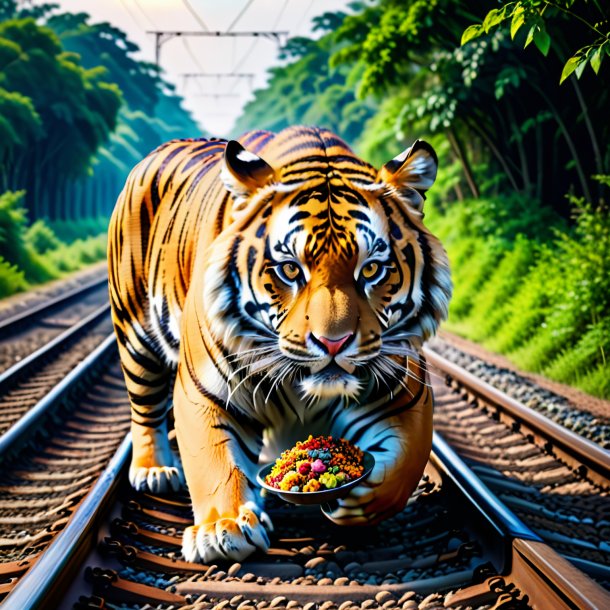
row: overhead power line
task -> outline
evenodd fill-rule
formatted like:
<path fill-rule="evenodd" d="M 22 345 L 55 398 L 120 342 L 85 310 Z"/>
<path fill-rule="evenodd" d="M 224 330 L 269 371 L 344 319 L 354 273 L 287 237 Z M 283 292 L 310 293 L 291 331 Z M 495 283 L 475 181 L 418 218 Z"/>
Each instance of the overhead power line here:
<path fill-rule="evenodd" d="M 236 83 L 241 79 L 248 79 L 250 88 L 252 88 L 252 85 L 255 74 L 253 73 L 218 73 L 196 72 L 192 72 L 190 73 L 184 73 L 181 75 L 183 78 L 183 88 L 186 89 L 189 79 L 196 78 L 199 85 L 199 79 L 204 78 L 213 78 L 219 81 L 222 79 L 234 79 Z M 233 92 L 234 87 L 229 90 L 229 92 Z"/>
<path fill-rule="evenodd" d="M 284 0 L 284 3 L 281 8 L 272 27 L 272 29 L 278 28 L 277 27 L 287 7 L 290 0 Z"/>
<path fill-rule="evenodd" d="M 250 7 L 254 0 L 248 0 L 244 6 L 228 27 L 227 32 L 231 31 L 243 15 L 248 9 Z"/>
<path fill-rule="evenodd" d="M 247 50 L 239 60 L 239 61 L 234 64 L 232 71 L 236 71 L 241 68 L 241 67 L 251 55 L 252 52 L 258 41 L 254 40 Z M 278 13 L 274 23 L 271 29 L 274 30 L 277 28 L 280 21 L 287 7 L 290 0 L 284 0 L 284 2 Z M 231 91 L 235 89 L 236 83 L 231 89 Z"/>
<path fill-rule="evenodd" d="M 206 71 L 205 70 L 199 59 L 193 51 L 191 47 L 187 38 L 182 38 L 182 42 L 189 55 L 195 64 L 198 69 L 202 72 Z"/>
<path fill-rule="evenodd" d="M 198 94 L 194 95 L 194 97 L 213 98 L 237 98 L 241 96 L 239 94 L 231 93 L 200 93 L 202 94 Z"/>
<path fill-rule="evenodd" d="M 126 1 L 127 0 L 120 0 L 121 5 L 122 5 L 125 10 L 130 16 L 133 21 L 138 27 L 144 31 L 145 31 L 145 29 L 140 23 L 140 22 L 136 16 L 132 11 Z"/>
<path fill-rule="evenodd" d="M 187 0 L 182 0 L 183 3 L 200 26 L 204 31 L 210 31 L 207 25 L 199 15 L 197 11 L 193 8 Z"/>
<path fill-rule="evenodd" d="M 253 73 L 236 73 L 232 72 L 220 73 L 195 72 L 193 73 L 184 73 L 180 75 L 186 78 L 203 78 L 207 77 L 212 78 L 252 78 L 256 75 Z"/>
<path fill-rule="evenodd" d="M 133 0 L 134 4 L 135 4 L 139 11 L 149 24 L 154 28 L 158 27 L 157 26 L 148 15 L 140 3 L 139 0 Z"/>
<path fill-rule="evenodd" d="M 147 33 L 155 35 L 155 58 L 157 65 L 159 65 L 161 48 L 163 44 L 176 37 L 194 37 L 198 36 L 215 37 L 245 37 L 264 38 L 274 40 L 280 45 L 283 38 L 288 35 L 288 31 L 241 31 L 233 32 L 211 31 L 196 31 L 174 30 L 149 30 Z"/>

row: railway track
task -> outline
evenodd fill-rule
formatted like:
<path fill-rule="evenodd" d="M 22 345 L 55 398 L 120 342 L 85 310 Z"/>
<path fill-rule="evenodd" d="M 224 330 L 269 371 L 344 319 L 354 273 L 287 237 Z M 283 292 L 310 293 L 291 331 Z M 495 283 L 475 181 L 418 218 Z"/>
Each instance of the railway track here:
<path fill-rule="evenodd" d="M 38 303 L 29 317 L 23 311 L 0 322 L 4 337 L 0 344 L 0 353 L 4 362 L 18 354 L 17 361 L 0 373 L 0 435 L 0 455 L 6 452 L 21 436 L 22 430 L 27 430 L 27 425 L 16 425 L 24 418 L 37 417 L 37 413 L 48 408 L 65 389 L 71 385 L 73 378 L 79 378 L 80 371 L 88 367 L 81 363 L 103 342 L 111 343 L 112 324 L 110 320 L 106 278 L 97 278 L 54 298 L 46 303 Z"/>
<path fill-rule="evenodd" d="M 65 527 L 123 440 L 129 428 L 130 411 L 113 337 L 109 337 L 90 354 L 62 383 L 62 387 L 48 396 L 0 438 L 0 457 L 2 464 L 0 475 L 0 594 L 6 595 Z"/>
<path fill-rule="evenodd" d="M 99 501 L 85 507 L 77 528 L 64 530 L 73 540 L 58 539 L 6 600 L 8 608 L 74 608 L 78 609 L 153 608 L 164 610 L 179 607 L 196 609 L 221 608 L 246 610 L 270 608 L 336 609 L 379 608 L 429 609 L 474 607 L 483 609 L 564 608 L 603 608 L 610 596 L 558 555 L 493 496 L 444 441 L 436 435 L 431 458 L 419 487 L 405 510 L 379 528 L 340 528 L 327 521 L 315 507 L 290 507 L 271 502 L 268 508 L 276 527 L 269 554 L 252 557 L 242 563 L 192 564 L 180 559 L 180 534 L 192 517 L 186 497 L 165 498 L 132 492 L 124 482 L 128 453 L 121 446 L 96 500 L 106 493 L 108 518 L 99 521 Z M 83 555 L 96 539 L 101 541 L 83 562 Z M 112 485 L 118 471 L 124 472 L 120 484 Z"/>
<path fill-rule="evenodd" d="M 486 485 L 544 540 L 573 563 L 610 589 L 610 452 L 559 425 L 485 383 L 432 351 L 426 350 L 427 363 L 439 372 L 442 378 L 433 376 L 435 399 L 435 429 L 441 433 Z"/>
<path fill-rule="evenodd" d="M 96 277 L 87 279 L 84 283 L 47 299 L 38 301 L 29 307 L 5 313 L 0 318 L 0 373 L 5 372 L 70 329 L 102 306 L 107 304 L 108 299 L 106 274 L 101 274 Z"/>
<path fill-rule="evenodd" d="M 182 529 L 192 521 L 187 496 L 157 497 L 132 491 L 127 482 L 129 407 L 112 339 L 110 335 L 0 437 L 0 596 L 4 596 L 3 608 L 20 610 L 30 608 L 188 608 L 344 610 L 387 608 L 423 609 L 442 608 L 610 608 L 610 597 L 598 583 L 608 587 L 608 513 L 608 454 L 584 445 L 517 403 L 507 406 L 503 394 L 491 395 L 427 352 L 428 362 L 442 373 L 433 377 L 436 402 L 434 447 L 424 477 L 405 511 L 376 528 L 346 529 L 333 526 L 314 508 L 288 507 L 269 497 L 267 506 L 276 527 L 270 554 L 252 557 L 240 564 L 196 565 L 181 560 L 180 543 Z M 26 357 L 20 379 L 29 379 Z M 92 315 L 81 323 L 96 327 Z M 62 353 L 72 353 L 69 341 Z"/>

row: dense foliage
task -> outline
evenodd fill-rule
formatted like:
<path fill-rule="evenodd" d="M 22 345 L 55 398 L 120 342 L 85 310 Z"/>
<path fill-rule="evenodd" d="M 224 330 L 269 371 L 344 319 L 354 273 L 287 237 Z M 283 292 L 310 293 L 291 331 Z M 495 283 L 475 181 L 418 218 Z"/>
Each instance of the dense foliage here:
<path fill-rule="evenodd" d="M 19 8 L 14 0 L 0 0 L 0 192 L 25 190 L 25 206 L 29 219 L 74 220 L 108 215 L 129 169 L 150 150 L 167 139 L 197 134 L 198 129 L 168 84 L 163 81 L 156 66 L 134 60 L 133 55 L 137 48 L 124 33 L 107 23 L 89 24 L 87 14 L 60 14 L 54 5 L 38 5 L 26 4 Z"/>
<path fill-rule="evenodd" d="M 198 135 L 199 128 L 181 105 L 181 100 L 162 78 L 156 66 L 135 60 L 133 56 L 138 49 L 121 31 L 107 23 L 90 24 L 88 14 L 59 13 L 55 5 L 18 4 L 15 0 L 0 0 L 0 297 L 24 289 L 30 284 L 50 279 L 105 256 L 105 231 L 109 215 L 130 169 L 150 151 L 168 139 Z"/>
<path fill-rule="evenodd" d="M 68 243 L 60 239 L 56 233 L 43 220 L 39 220 L 28 226 L 27 211 L 24 206 L 24 191 L 15 193 L 8 192 L 0 196 L 0 298 L 25 290 L 31 285 L 55 278 L 66 272 L 74 271 L 88 264 L 103 260 L 106 254 L 106 235 L 98 231 L 96 236 L 86 236 L 77 222 L 63 223 L 71 225 L 71 231 L 82 236 Z"/>
<path fill-rule="evenodd" d="M 235 132 L 257 127 L 279 129 L 290 123 L 322 123 L 340 133 L 361 155 L 380 166 L 420 136 L 430 140 L 439 152 L 441 171 L 428 203 L 429 222 L 447 244 L 456 283 L 448 328 L 510 355 L 519 365 L 580 386 L 591 392 L 610 397 L 610 366 L 606 359 L 610 345 L 610 242 L 610 219 L 605 205 L 610 171 L 610 124 L 608 120 L 610 60 L 601 61 L 610 51 L 610 23 L 599 2 L 520 0 L 496 4 L 481 0 L 372 0 L 351 3 L 351 14 L 326 15 L 316 23 L 324 33 L 318 40 L 298 39 L 288 43 L 284 65 L 273 69 L 269 83 L 246 108 Z"/>

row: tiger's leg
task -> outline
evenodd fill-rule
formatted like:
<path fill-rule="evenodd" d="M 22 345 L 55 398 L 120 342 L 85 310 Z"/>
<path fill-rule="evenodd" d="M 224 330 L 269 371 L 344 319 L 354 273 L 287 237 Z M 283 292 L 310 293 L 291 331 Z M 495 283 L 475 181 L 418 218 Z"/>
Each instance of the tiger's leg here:
<path fill-rule="evenodd" d="M 168 437 L 167 413 L 169 409 L 170 388 L 173 376 L 173 370 L 160 360 L 145 339 L 138 336 L 132 327 L 125 329 L 116 325 L 120 357 L 131 405 L 132 459 L 129 472 L 130 483 L 137 491 L 149 491 L 155 493 L 164 493 L 172 490 L 177 491 L 184 483 L 182 471 L 179 461 L 171 450 Z"/>
<path fill-rule="evenodd" d="M 354 441 L 362 449 L 371 452 L 376 460 L 373 471 L 363 483 L 353 489 L 347 497 L 338 501 L 335 505 L 323 508 L 324 514 L 331 520 L 340 525 L 367 525 L 374 524 L 393 515 L 403 509 L 420 480 L 430 453 L 432 440 L 432 391 L 427 385 L 421 385 L 421 395 L 404 396 L 400 398 L 407 403 L 414 401 L 412 405 L 397 416 L 387 418 L 373 424 L 367 424 L 366 419 L 362 420 L 361 428 L 346 426 L 341 430 L 333 430 L 333 434 L 342 435 Z"/>
<path fill-rule="evenodd" d="M 207 563 L 219 558 L 240 561 L 256 550 L 266 551 L 270 543 L 267 531 L 272 529 L 270 519 L 256 504 L 256 486 L 251 483 L 261 445 L 261 433 L 238 421 L 209 397 L 204 397 L 184 389 L 180 367 L 174 393 L 175 425 L 181 457 L 192 502 L 195 524 L 184 531 L 183 540 L 183 555 L 187 561 L 200 561 Z"/>

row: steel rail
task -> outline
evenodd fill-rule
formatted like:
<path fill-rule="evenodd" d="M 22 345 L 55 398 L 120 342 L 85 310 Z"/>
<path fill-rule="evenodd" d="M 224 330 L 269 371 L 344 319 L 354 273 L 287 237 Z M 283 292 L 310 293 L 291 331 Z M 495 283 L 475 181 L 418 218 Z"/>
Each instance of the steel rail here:
<path fill-rule="evenodd" d="M 511 577 L 536 608 L 541 608 L 590 610 L 610 608 L 610 594 L 551 548 L 492 493 L 441 436 L 435 432 L 433 438 L 431 462 L 454 483 L 470 502 L 472 508 L 510 543 L 510 557 L 506 564 L 500 567 L 500 572 Z"/>
<path fill-rule="evenodd" d="M 71 339 L 101 321 L 108 312 L 110 307 L 108 302 L 94 311 L 78 323 L 70 328 L 18 362 L 14 365 L 0 374 L 0 394 L 10 385 L 34 366 L 41 364 L 44 359 L 51 356 L 58 351 Z"/>
<path fill-rule="evenodd" d="M 450 446 L 440 434 L 433 432 L 432 459 L 435 466 L 454 482 L 454 483 L 487 521 L 505 538 L 511 539 L 518 538 L 542 542 L 541 538 L 535 533 L 491 492 L 487 487 Z"/>
<path fill-rule="evenodd" d="M 20 312 L 0 321 L 0 333 L 10 333 L 13 328 L 20 328 L 23 323 L 27 322 L 33 317 L 54 309 L 55 307 L 66 303 L 78 296 L 82 296 L 108 282 L 108 278 L 105 274 L 104 277 L 92 280 L 65 293 Z"/>
<path fill-rule="evenodd" d="M 122 474 L 127 466 L 131 451 L 131 435 L 128 433 L 94 486 L 71 517 L 64 530 L 57 536 L 32 567 L 24 576 L 0 606 L 8 610 L 30 610 L 54 607 L 62 593 L 62 589 L 78 567 L 83 558 L 83 554 L 87 552 L 94 542 L 96 527 L 113 499 Z"/>
<path fill-rule="evenodd" d="M 114 332 L 106 337 L 101 344 L 73 369 L 36 404 L 29 410 L 10 428 L 0 437 L 0 459 L 16 448 L 32 431 L 40 422 L 42 418 L 54 408 L 59 400 L 63 399 L 92 369 L 95 364 L 105 359 L 116 347 L 116 340 Z"/>
<path fill-rule="evenodd" d="M 477 511 L 482 519 L 487 520 L 506 540 L 512 563 L 503 570 L 538 607 L 552 607 L 544 604 L 551 603 L 554 610 L 581 608 L 586 609 L 610 607 L 610 595 L 549 548 L 500 501 L 494 496 L 442 438 L 434 433 L 431 461 L 468 501 L 469 510 Z M 130 452 L 130 439 L 128 434 L 117 452 L 94 486 L 72 517 L 63 532 L 59 534 L 5 600 L 3 608 L 23 610 L 35 610 L 48 607 L 61 597 L 82 560 L 83 554 L 89 550 L 95 537 L 95 528 L 113 500 L 120 477 L 124 474 Z M 316 587 L 316 594 L 323 593 Z"/>
<path fill-rule="evenodd" d="M 610 452 L 549 419 L 545 416 L 514 399 L 428 348 L 424 347 L 423 352 L 427 362 L 443 373 L 447 375 L 464 385 L 466 389 L 486 403 L 522 421 L 529 427 L 541 434 L 552 444 L 561 448 L 569 454 L 577 457 L 581 462 L 606 478 L 610 478 Z"/>

